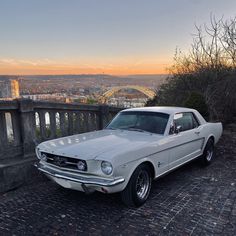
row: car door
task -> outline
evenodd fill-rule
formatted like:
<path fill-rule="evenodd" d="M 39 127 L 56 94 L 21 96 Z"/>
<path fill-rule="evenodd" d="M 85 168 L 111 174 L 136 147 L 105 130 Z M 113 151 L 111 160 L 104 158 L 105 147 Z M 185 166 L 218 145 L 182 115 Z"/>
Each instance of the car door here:
<path fill-rule="evenodd" d="M 178 132 L 174 132 L 169 134 L 171 142 L 170 157 L 170 163 L 169 168 L 171 169 L 184 163 L 200 155 L 204 141 L 204 137 L 202 137 L 201 132 L 201 128 L 198 121 L 195 116 L 192 112 L 184 112 L 182 113 L 176 113 L 174 116 L 173 122 L 175 129 L 179 131 Z"/>

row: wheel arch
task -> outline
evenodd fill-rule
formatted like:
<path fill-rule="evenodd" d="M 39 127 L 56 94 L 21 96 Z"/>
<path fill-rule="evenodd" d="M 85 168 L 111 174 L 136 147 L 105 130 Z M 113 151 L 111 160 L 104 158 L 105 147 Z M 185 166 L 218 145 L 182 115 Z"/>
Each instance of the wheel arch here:
<path fill-rule="evenodd" d="M 130 163 L 130 166 L 129 173 L 126 177 L 126 180 L 124 185 L 123 188 L 124 189 L 127 185 L 130 180 L 130 179 L 134 172 L 137 168 L 139 166 L 143 164 L 149 165 L 147 166 L 149 167 L 151 171 L 151 175 L 152 179 L 154 179 L 156 174 L 155 166 L 153 162 L 151 160 L 144 158 L 146 159 L 141 159 L 137 161 Z"/>
<path fill-rule="evenodd" d="M 148 166 L 151 172 L 151 176 L 153 180 L 155 177 L 155 169 L 153 163 L 150 161 L 147 160 L 138 165 L 142 165 L 143 164 Z"/>
<path fill-rule="evenodd" d="M 209 140 L 212 140 L 215 146 L 215 138 L 213 134 L 210 134 L 206 140 L 205 146 Z"/>
<path fill-rule="evenodd" d="M 213 134 L 210 134 L 205 140 L 205 142 L 203 146 L 202 151 L 205 149 L 207 142 L 211 139 L 213 142 L 215 147 L 216 142 L 215 144 L 215 138 Z"/>
<path fill-rule="evenodd" d="M 209 140 L 212 139 L 215 145 L 215 137 L 213 135 L 209 135 L 211 136 L 207 139 Z"/>

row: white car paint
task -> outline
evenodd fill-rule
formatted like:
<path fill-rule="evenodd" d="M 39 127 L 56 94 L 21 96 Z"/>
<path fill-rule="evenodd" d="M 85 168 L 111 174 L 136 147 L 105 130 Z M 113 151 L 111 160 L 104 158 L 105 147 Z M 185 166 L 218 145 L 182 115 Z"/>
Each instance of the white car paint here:
<path fill-rule="evenodd" d="M 128 109 L 121 112 L 132 111 L 137 111 L 162 112 L 170 115 L 165 131 L 163 135 L 158 134 L 125 130 L 112 130 L 106 129 L 57 139 L 44 142 L 38 145 L 36 154 L 40 160 L 39 153 L 43 152 L 51 154 L 85 160 L 88 167 L 87 171 L 70 170 L 66 168 L 62 168 L 51 165 L 41 159 L 37 167 L 42 171 L 50 178 L 64 187 L 83 191 L 88 190 L 93 191 L 95 190 L 109 193 L 122 191 L 126 186 L 132 174 L 139 164 L 147 161 L 151 163 L 155 171 L 155 178 L 156 178 L 201 155 L 209 138 L 213 136 L 216 145 L 222 133 L 222 123 L 207 123 L 201 115 L 195 110 L 186 108 L 168 107 L 146 107 L 144 108 L 138 108 Z M 175 134 L 169 134 L 170 127 L 175 114 L 182 112 L 192 112 L 197 119 L 200 125 L 196 128 Z M 113 167 L 113 172 L 109 175 L 105 175 L 101 170 L 101 161 L 107 161 L 111 163 Z M 112 183 L 111 185 L 96 184 L 98 180 L 105 181 Z M 82 187 L 80 180 L 76 181 L 76 178 L 84 178 L 86 188 Z M 87 178 L 94 180 L 94 183 L 86 182 Z M 64 177 L 69 174 L 73 180 Z M 113 184 L 116 181 L 120 183 Z"/>

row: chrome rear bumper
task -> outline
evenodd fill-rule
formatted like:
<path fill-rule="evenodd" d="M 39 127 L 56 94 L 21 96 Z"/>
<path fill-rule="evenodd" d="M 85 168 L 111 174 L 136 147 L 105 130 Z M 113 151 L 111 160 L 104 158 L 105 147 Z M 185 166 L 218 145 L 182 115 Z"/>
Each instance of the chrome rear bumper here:
<path fill-rule="evenodd" d="M 106 187 L 111 187 L 119 184 L 124 182 L 126 180 L 125 179 L 121 177 L 112 179 L 101 178 L 96 176 L 89 176 L 83 175 L 79 173 L 64 171 L 57 167 L 53 167 L 43 163 L 39 162 L 40 163 L 35 163 L 34 166 L 40 171 L 47 175 L 52 176 L 52 177 L 66 180 L 78 183 L 89 185 L 101 186 Z"/>

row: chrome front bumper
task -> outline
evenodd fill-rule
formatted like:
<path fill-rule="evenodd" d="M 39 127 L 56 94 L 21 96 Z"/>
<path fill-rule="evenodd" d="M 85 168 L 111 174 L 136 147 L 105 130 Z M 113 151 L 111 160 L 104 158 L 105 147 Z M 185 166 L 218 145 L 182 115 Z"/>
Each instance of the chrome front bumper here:
<path fill-rule="evenodd" d="M 60 169 L 60 168 L 45 164 L 44 164 L 40 162 L 39 163 L 35 163 L 35 167 L 40 171 L 47 175 L 51 176 L 55 178 L 62 179 L 78 183 L 82 184 L 99 186 L 106 187 L 110 187 L 115 186 L 125 181 L 125 179 L 121 177 L 117 178 L 110 179 L 97 177 L 98 176 L 91 176 L 78 173 L 65 171 Z"/>

